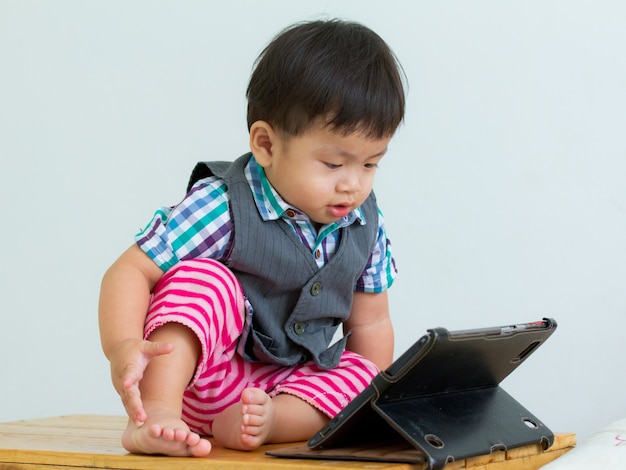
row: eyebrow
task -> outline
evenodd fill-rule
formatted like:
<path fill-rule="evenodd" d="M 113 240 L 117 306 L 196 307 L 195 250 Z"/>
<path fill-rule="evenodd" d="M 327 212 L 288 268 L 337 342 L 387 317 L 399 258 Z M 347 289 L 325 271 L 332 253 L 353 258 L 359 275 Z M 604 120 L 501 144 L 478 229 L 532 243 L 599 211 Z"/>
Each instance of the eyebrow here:
<path fill-rule="evenodd" d="M 361 158 L 348 151 L 344 150 L 339 147 L 332 145 L 328 145 L 330 146 L 325 146 L 320 149 L 326 152 L 331 152 L 336 154 L 342 157 L 358 160 Z M 387 145 L 385 148 L 375 154 L 365 157 L 365 161 L 370 159 L 384 156 L 388 150 Z"/>

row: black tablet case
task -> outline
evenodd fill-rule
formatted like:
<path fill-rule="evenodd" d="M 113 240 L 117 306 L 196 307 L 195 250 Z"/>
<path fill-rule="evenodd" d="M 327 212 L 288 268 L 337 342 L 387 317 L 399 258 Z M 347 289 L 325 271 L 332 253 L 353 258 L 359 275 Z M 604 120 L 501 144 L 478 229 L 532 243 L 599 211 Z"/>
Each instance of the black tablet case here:
<path fill-rule="evenodd" d="M 364 391 L 310 440 L 307 447 L 292 447 L 272 450 L 267 454 L 284 457 L 345 459 L 350 460 L 377 460 L 414 463 L 425 462 L 430 469 L 440 469 L 448 462 L 539 442 L 545 450 L 554 442 L 554 435 L 541 421 L 501 388 L 499 384 L 547 339 L 556 328 L 556 322 L 550 318 L 540 322 L 461 332 L 450 332 L 444 328 L 431 329 L 385 371 L 378 374 Z"/>

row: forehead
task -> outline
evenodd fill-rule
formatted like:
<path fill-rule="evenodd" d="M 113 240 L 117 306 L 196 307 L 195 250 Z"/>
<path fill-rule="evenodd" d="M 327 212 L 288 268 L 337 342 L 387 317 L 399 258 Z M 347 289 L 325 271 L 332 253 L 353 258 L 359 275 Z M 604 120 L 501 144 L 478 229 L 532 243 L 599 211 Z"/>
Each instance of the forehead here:
<path fill-rule="evenodd" d="M 347 158 L 369 158 L 384 155 L 387 149 L 388 144 L 392 136 L 380 138 L 373 138 L 369 135 L 361 131 L 356 131 L 348 133 L 337 131 L 328 126 L 323 126 L 318 124 L 309 128 L 299 136 L 293 137 L 293 139 L 298 140 L 315 152 L 335 155 Z"/>

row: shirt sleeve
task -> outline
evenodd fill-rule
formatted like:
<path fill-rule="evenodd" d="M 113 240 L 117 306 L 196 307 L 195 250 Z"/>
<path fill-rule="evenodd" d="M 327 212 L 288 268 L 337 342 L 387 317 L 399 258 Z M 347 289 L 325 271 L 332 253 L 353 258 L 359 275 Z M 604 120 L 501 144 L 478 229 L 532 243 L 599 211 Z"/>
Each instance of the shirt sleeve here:
<path fill-rule="evenodd" d="M 358 280 L 355 287 L 355 291 L 369 293 L 379 293 L 385 291 L 391 286 L 395 279 L 397 274 L 397 268 L 392 254 L 391 243 L 387 236 L 382 212 L 378 208 L 378 230 L 376 242 L 365 269 Z"/>
<path fill-rule="evenodd" d="M 210 258 L 222 261 L 228 250 L 233 227 L 229 209 L 229 199 L 226 186 L 220 178 L 210 177 L 201 180 L 196 183 L 181 203 L 173 207 L 162 207 L 155 212 L 152 219 L 142 231 L 135 235 L 136 244 L 165 272 L 181 260 L 193 258 Z"/>

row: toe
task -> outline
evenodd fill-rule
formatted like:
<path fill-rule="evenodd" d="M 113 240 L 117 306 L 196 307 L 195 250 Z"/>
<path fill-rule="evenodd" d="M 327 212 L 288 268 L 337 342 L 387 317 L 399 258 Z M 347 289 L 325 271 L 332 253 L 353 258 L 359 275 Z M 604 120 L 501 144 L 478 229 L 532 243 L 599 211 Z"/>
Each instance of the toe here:
<path fill-rule="evenodd" d="M 264 416 L 266 409 L 264 405 L 245 405 L 242 410 L 244 415 Z"/>
<path fill-rule="evenodd" d="M 161 437 L 163 430 L 160 425 L 155 424 L 151 425 L 148 429 L 148 434 L 150 437 L 157 438 Z"/>
<path fill-rule="evenodd" d="M 263 425 L 265 422 L 264 418 L 262 416 L 254 414 L 247 414 L 243 416 L 242 420 L 242 424 L 247 427 L 250 426 L 258 427 Z"/>
<path fill-rule="evenodd" d="M 241 441 L 244 446 L 246 450 L 252 450 L 258 448 L 261 444 L 262 446 L 262 440 L 255 434 L 242 434 L 241 437 Z"/>
<path fill-rule="evenodd" d="M 209 454 L 211 450 L 212 446 L 208 440 L 204 439 L 199 439 L 197 444 L 190 446 L 189 450 L 193 456 L 198 457 L 203 457 Z"/>
<path fill-rule="evenodd" d="M 190 433 L 186 431 L 186 430 L 178 428 L 174 430 L 173 435 L 173 439 L 177 441 L 182 443 L 186 441 Z"/>
<path fill-rule="evenodd" d="M 262 405 L 266 403 L 269 397 L 263 390 L 256 388 L 246 388 L 242 393 L 241 398 L 243 405 Z"/>
<path fill-rule="evenodd" d="M 167 441 L 171 441 L 175 440 L 175 430 L 171 428 L 164 428 L 162 432 L 162 438 L 166 440 Z"/>
<path fill-rule="evenodd" d="M 195 446 L 199 444 L 201 440 L 200 436 L 197 433 L 189 432 L 185 440 L 185 443 L 189 446 Z"/>

